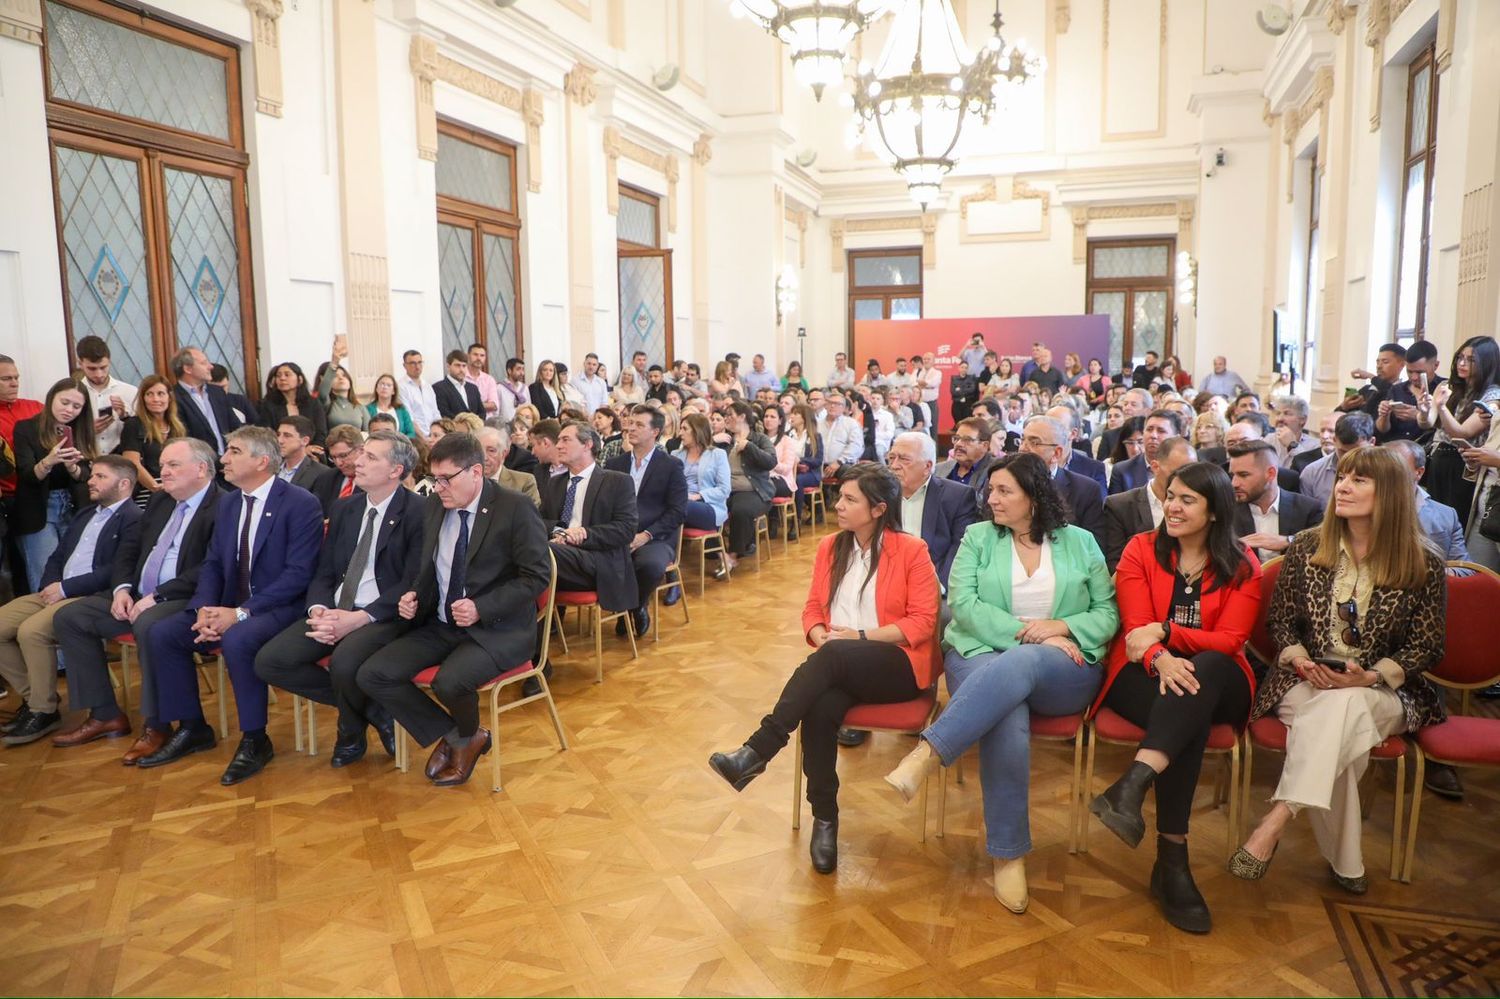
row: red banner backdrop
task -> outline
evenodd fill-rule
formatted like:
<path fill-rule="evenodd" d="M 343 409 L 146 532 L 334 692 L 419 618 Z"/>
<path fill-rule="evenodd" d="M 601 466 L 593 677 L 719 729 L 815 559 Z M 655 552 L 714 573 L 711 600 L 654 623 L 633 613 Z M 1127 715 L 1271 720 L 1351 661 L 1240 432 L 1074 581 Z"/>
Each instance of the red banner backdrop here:
<path fill-rule="evenodd" d="M 855 321 L 850 366 L 863 378 L 868 360 L 876 359 L 887 374 L 894 370 L 894 358 L 933 353 L 944 378 L 937 403 L 939 427 L 945 431 L 952 426 L 949 383 L 974 332 L 983 335 L 986 348 L 1012 358 L 1018 375 L 1022 364 L 1029 359 L 1033 342 L 1045 343 L 1053 352 L 1055 366 L 1061 369 L 1066 352 L 1076 352 L 1086 365 L 1090 357 L 1106 358 L 1109 344 L 1109 321 L 1106 315 L 1007 317 L 901 320 L 867 320 Z"/>

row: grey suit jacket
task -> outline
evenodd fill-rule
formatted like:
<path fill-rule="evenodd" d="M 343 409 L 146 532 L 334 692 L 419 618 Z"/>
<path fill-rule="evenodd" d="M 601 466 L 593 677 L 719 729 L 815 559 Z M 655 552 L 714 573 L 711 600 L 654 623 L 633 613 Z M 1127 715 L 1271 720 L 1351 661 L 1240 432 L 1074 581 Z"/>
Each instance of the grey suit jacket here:
<path fill-rule="evenodd" d="M 988 483 L 988 471 L 994 460 L 993 455 L 987 454 L 972 468 L 968 486 L 974 490 L 976 505 L 982 505 L 982 494 Z M 938 478 L 953 481 L 949 478 L 956 465 L 956 461 L 952 459 L 945 459 L 934 466 L 934 476 Z"/>
<path fill-rule="evenodd" d="M 1104 527 L 1105 541 L 1104 552 L 1108 569 L 1114 571 L 1129 540 L 1137 534 L 1155 530 L 1148 492 L 1149 486 L 1141 486 L 1106 497 L 1104 505 Z"/>

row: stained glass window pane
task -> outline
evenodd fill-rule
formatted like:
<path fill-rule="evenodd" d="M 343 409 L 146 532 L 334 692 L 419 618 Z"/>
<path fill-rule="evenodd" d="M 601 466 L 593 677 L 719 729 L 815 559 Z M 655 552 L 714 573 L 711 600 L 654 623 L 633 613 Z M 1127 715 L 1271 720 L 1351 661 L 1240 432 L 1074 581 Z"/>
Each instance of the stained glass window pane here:
<path fill-rule="evenodd" d="M 1149 277 L 1167 277 L 1169 265 L 1169 254 L 1167 245 L 1147 246 L 1093 247 L 1093 278 L 1098 279 Z"/>
<path fill-rule="evenodd" d="M 519 356 L 516 340 L 516 275 L 514 269 L 514 240 L 509 237 L 485 233 L 482 238 L 483 242 L 488 353 L 489 364 L 492 371 L 502 371 L 507 358 Z"/>
<path fill-rule="evenodd" d="M 244 393 L 244 355 L 237 243 L 231 180 L 166 167 L 167 212 L 171 243 L 173 296 L 176 310 L 176 338 L 180 347 L 199 347 L 214 362 L 226 365 L 234 391 Z"/>
<path fill-rule="evenodd" d="M 55 98 L 226 140 L 230 134 L 225 61 L 213 56 L 50 1 L 45 4 L 46 47 L 50 90 Z"/>
<path fill-rule="evenodd" d="M 1144 362 L 1144 356 L 1147 351 L 1154 351 L 1160 356 L 1164 355 L 1169 293 L 1165 291 L 1135 291 L 1134 296 L 1134 312 L 1132 326 L 1132 367 Z"/>
<path fill-rule="evenodd" d="M 436 165 L 436 191 L 440 195 L 508 211 L 512 209 L 511 176 L 511 158 L 490 149 L 441 132 L 438 136 L 438 151 Z"/>
<path fill-rule="evenodd" d="M 921 279 L 921 259 L 919 254 L 914 253 L 909 255 L 871 257 L 861 256 L 853 257 L 853 282 L 855 286 L 879 286 L 918 285 Z"/>
<path fill-rule="evenodd" d="M 475 341 L 475 279 L 472 231 L 467 228 L 440 223 L 438 227 L 442 329 L 444 355 L 454 350 L 466 351 L 469 345 Z"/>
<path fill-rule="evenodd" d="M 659 229 L 658 206 L 652 202 L 635 197 L 622 190 L 619 199 L 619 209 L 617 217 L 617 238 L 622 241 L 653 248 L 659 246 Z"/>
<path fill-rule="evenodd" d="M 1411 118 L 1408 142 L 1408 155 L 1414 155 L 1423 150 L 1428 143 L 1429 116 L 1432 78 L 1430 63 L 1412 77 L 1409 99 Z"/>
<path fill-rule="evenodd" d="M 622 256 L 618 258 L 620 298 L 620 332 L 621 356 L 628 358 L 637 350 L 646 352 L 648 364 L 669 364 L 666 355 L 666 318 L 669 305 L 665 299 L 666 258 L 657 256 Z"/>
<path fill-rule="evenodd" d="M 1092 294 L 1089 310 L 1091 314 L 1102 314 L 1109 316 L 1110 330 L 1109 351 L 1106 363 L 1108 371 L 1120 371 L 1123 366 L 1122 358 L 1125 322 L 1126 293 L 1122 291 L 1096 292 Z"/>
<path fill-rule="evenodd" d="M 136 162 L 57 145 L 56 150 L 59 198 L 63 223 L 64 264 L 67 278 L 68 308 L 75 340 L 91 334 L 101 336 L 111 348 L 113 372 L 122 380 L 134 383 L 155 370 L 149 286 L 146 271 L 139 172 Z"/>

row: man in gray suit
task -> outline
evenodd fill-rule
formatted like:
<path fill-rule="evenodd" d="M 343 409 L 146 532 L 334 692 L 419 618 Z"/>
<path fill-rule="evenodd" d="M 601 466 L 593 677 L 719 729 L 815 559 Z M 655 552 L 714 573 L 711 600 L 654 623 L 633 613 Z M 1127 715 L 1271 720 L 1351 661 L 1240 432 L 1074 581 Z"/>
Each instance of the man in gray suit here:
<path fill-rule="evenodd" d="M 1173 436 L 1163 440 L 1158 444 L 1156 456 L 1149 465 L 1151 476 L 1146 484 L 1106 498 L 1104 506 L 1105 555 L 1108 568 L 1114 571 L 1129 540 L 1137 534 L 1158 529 L 1163 516 L 1166 484 L 1171 475 L 1183 466 L 1197 460 L 1196 452 L 1184 438 Z"/>
<path fill-rule="evenodd" d="M 320 484 L 335 474 L 333 470 L 308 452 L 314 430 L 311 420 L 301 415 L 289 415 L 282 418 L 276 429 L 277 440 L 282 459 L 282 467 L 276 476 L 292 485 L 298 486 L 312 493 L 324 502 L 324 515 L 326 519 L 330 514 L 332 491 L 320 488 Z M 324 496 L 326 490 L 330 495 L 326 501 Z"/>

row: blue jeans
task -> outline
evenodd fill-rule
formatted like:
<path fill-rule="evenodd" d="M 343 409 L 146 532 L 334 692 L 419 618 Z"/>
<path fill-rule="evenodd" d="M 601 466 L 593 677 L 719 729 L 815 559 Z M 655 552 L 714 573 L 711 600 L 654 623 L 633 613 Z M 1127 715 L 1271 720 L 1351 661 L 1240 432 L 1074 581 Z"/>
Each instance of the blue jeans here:
<path fill-rule="evenodd" d="M 1103 675 L 1100 665 L 1078 666 L 1064 651 L 1051 646 L 1025 644 L 1000 653 L 986 652 L 967 659 L 950 649 L 944 661 L 950 700 L 946 709 L 922 735 L 948 767 L 975 743 L 980 745 L 980 772 L 988 854 L 1001 859 L 1021 858 L 1032 849 L 1029 827 L 1030 712 L 1050 717 L 1083 711 L 1097 694 Z"/>
<path fill-rule="evenodd" d="M 75 511 L 70 492 L 64 489 L 52 489 L 47 493 L 46 506 L 46 521 L 40 531 L 17 537 L 26 565 L 27 582 L 32 593 L 40 592 L 43 573 L 47 562 L 59 545 Z"/>
<path fill-rule="evenodd" d="M 689 500 L 686 505 L 684 519 L 685 526 L 697 530 L 715 531 L 720 525 L 716 518 L 715 508 L 703 501 Z"/>

